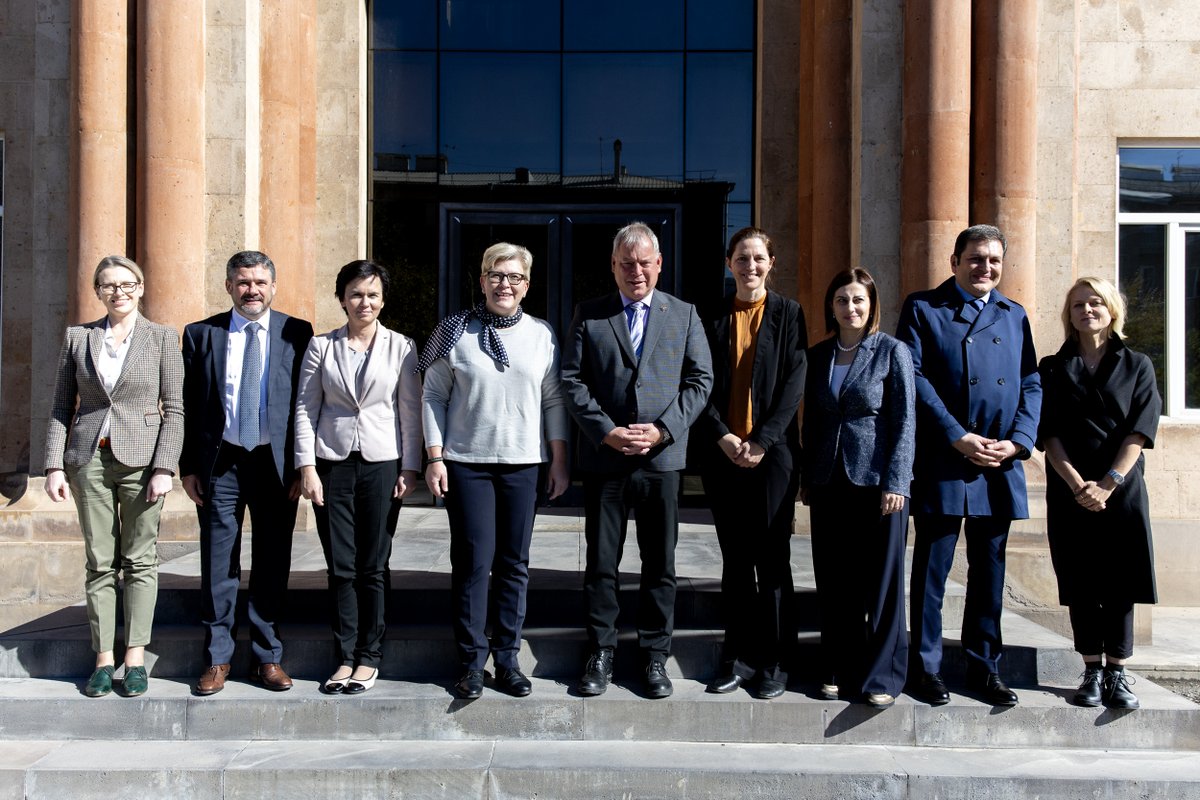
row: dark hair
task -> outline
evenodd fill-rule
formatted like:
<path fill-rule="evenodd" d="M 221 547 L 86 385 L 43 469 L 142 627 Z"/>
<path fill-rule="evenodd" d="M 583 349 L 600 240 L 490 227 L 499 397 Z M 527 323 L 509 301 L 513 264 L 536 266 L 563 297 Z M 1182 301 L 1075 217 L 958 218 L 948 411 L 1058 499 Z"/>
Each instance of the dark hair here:
<path fill-rule="evenodd" d="M 1007 244 L 1006 237 L 998 227 L 988 224 L 977 224 L 964 229 L 956 238 L 953 255 L 957 260 L 970 242 L 983 241 L 997 241 L 1001 244 L 1003 253 L 1007 252 Z"/>
<path fill-rule="evenodd" d="M 349 285 L 359 279 L 364 278 L 377 277 L 380 282 L 383 299 L 386 300 L 390 285 L 390 277 L 388 271 L 382 266 L 372 260 L 355 260 L 344 265 L 338 272 L 335 285 L 335 294 L 339 301 L 344 299 L 345 292 Z"/>
<path fill-rule="evenodd" d="M 760 239 L 764 244 L 770 257 L 774 257 L 772 242 L 769 235 L 762 229 L 752 226 L 747 226 L 734 233 L 730 240 L 726 254 L 726 259 L 731 259 L 736 248 L 743 240 L 754 238 Z"/>
<path fill-rule="evenodd" d="M 226 280 L 233 280 L 236 271 L 241 268 L 263 266 L 267 269 L 273 282 L 276 278 L 276 270 L 275 266 L 269 257 L 258 251 L 241 251 L 232 256 L 227 263 L 226 272 Z"/>
<path fill-rule="evenodd" d="M 867 335 L 873 334 L 879 331 L 881 313 L 878 298 L 876 284 L 869 272 L 861 267 L 854 267 L 837 273 L 830 282 L 825 297 L 825 314 L 826 332 L 832 334 L 839 330 L 839 325 L 833 310 L 833 300 L 838 289 L 853 283 L 859 283 L 866 287 L 870 306 L 867 324 Z"/>

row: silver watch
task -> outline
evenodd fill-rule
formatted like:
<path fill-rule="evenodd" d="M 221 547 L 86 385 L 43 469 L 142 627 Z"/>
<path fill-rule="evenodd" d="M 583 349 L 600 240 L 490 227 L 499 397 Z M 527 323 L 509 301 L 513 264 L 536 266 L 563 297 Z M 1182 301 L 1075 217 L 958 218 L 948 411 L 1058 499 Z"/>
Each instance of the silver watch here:
<path fill-rule="evenodd" d="M 1126 477 L 1114 469 L 1110 469 L 1107 473 L 1107 476 L 1110 477 L 1117 486 L 1122 486 Z"/>

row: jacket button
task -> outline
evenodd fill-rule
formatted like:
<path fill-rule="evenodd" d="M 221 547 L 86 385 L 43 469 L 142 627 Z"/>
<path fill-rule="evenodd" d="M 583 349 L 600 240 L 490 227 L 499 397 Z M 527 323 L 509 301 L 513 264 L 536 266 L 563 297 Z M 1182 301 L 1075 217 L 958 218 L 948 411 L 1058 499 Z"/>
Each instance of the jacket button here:
<path fill-rule="evenodd" d="M 968 426 L 969 430 L 973 431 L 977 429 L 979 424 L 975 421 L 970 421 Z"/>
<path fill-rule="evenodd" d="M 966 342 L 969 344 L 973 343 L 973 337 L 967 337 Z"/>
<path fill-rule="evenodd" d="M 994 344 L 1000 344 L 1002 341 L 1001 337 L 998 336 L 993 339 Z"/>
<path fill-rule="evenodd" d="M 1005 379 L 1002 377 L 997 380 L 998 385 L 1005 385 Z"/>
<path fill-rule="evenodd" d="M 972 378 L 970 379 L 969 384 L 973 386 L 978 384 L 978 378 Z"/>

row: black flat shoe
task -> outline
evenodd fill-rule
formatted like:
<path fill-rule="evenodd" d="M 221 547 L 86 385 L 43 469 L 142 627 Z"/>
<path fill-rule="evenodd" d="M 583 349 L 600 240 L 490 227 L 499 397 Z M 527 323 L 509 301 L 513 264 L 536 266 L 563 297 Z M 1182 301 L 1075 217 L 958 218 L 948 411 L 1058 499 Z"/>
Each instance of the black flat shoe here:
<path fill-rule="evenodd" d="M 933 706 L 944 705 L 950 701 L 950 695 L 943 679 L 938 673 L 925 673 L 920 680 L 916 693 L 921 700 Z"/>
<path fill-rule="evenodd" d="M 345 687 L 341 692 L 348 695 L 354 695 L 363 693 L 373 688 L 378 677 L 379 672 L 378 668 L 374 668 L 373 673 L 370 678 L 359 680 L 351 679 L 346 683 Z"/>
<path fill-rule="evenodd" d="M 462 699 L 476 699 L 482 696 L 484 685 L 484 670 L 468 670 L 464 674 L 453 687 L 455 694 Z"/>
<path fill-rule="evenodd" d="M 727 674 L 713 679 L 705 688 L 708 693 L 722 694 L 731 693 L 735 691 L 743 685 L 744 679 L 740 676 L 736 674 Z"/>
<path fill-rule="evenodd" d="M 972 681 L 968 686 L 981 700 L 994 706 L 1014 706 L 1018 704 L 1018 696 L 1002 680 L 998 673 L 989 673 L 981 680 Z"/>
<path fill-rule="evenodd" d="M 85 695 L 89 697 L 101 697 L 111 693 L 113 686 L 113 676 L 115 669 L 115 665 L 105 665 L 107 666 L 97 667 L 90 677 L 85 686 L 84 691 Z"/>
<path fill-rule="evenodd" d="M 531 681 L 517 668 L 497 667 L 493 688 L 499 691 L 515 697 L 524 697 L 530 695 L 532 690 Z"/>
<path fill-rule="evenodd" d="M 319 689 L 323 694 L 331 695 L 344 693 L 348 684 L 350 683 L 353 673 L 351 672 L 344 677 L 340 678 L 336 678 L 332 676 L 322 683 Z"/>

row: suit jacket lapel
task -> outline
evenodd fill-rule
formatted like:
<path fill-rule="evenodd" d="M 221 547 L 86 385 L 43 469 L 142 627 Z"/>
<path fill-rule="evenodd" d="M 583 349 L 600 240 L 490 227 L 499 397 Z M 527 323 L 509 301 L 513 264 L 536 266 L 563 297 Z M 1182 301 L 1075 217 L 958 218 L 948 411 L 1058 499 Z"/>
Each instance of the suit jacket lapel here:
<path fill-rule="evenodd" d="M 864 372 L 874 356 L 874 350 L 877 342 L 875 335 L 867 335 L 862 341 L 850 365 L 849 369 L 843 382 L 839 396 L 845 395 L 846 388 L 862 377 Z"/>
<path fill-rule="evenodd" d="M 98 384 L 103 391 L 103 381 L 100 377 L 99 361 L 103 346 L 106 329 L 105 321 L 103 319 L 89 329 L 87 342 L 88 350 L 88 354 L 94 373 L 98 379 Z"/>
<path fill-rule="evenodd" d="M 132 333 L 129 347 L 118 378 L 114 385 L 113 395 L 120 388 L 133 363 L 139 358 L 145 349 L 150 336 L 149 328 L 143 318 L 140 323 L 136 323 Z"/>
<path fill-rule="evenodd" d="M 660 294 L 656 293 L 652 299 L 652 304 L 646 313 L 644 329 L 642 358 L 647 358 L 652 352 L 659 339 L 667 319 L 668 305 Z"/>
<path fill-rule="evenodd" d="M 364 369 L 361 393 L 355 385 L 355 394 L 360 404 L 362 403 L 379 377 L 379 373 L 385 363 L 379 354 L 387 351 L 392 333 L 381 324 L 377 324 L 377 331 L 370 349 Z"/>
<path fill-rule="evenodd" d="M 336 334 L 330 346 L 340 378 L 349 397 L 358 401 L 357 383 L 354 368 L 351 362 L 350 349 L 348 341 L 348 326 L 343 326 Z"/>
<path fill-rule="evenodd" d="M 633 347 L 628 326 L 628 319 L 624 311 L 624 307 L 621 296 L 618 292 L 614 297 L 616 307 L 615 314 L 609 317 L 609 322 L 613 329 L 615 338 L 622 350 L 634 366 L 639 362 Z M 643 352 L 645 352 L 645 337 L 643 343 Z"/>

